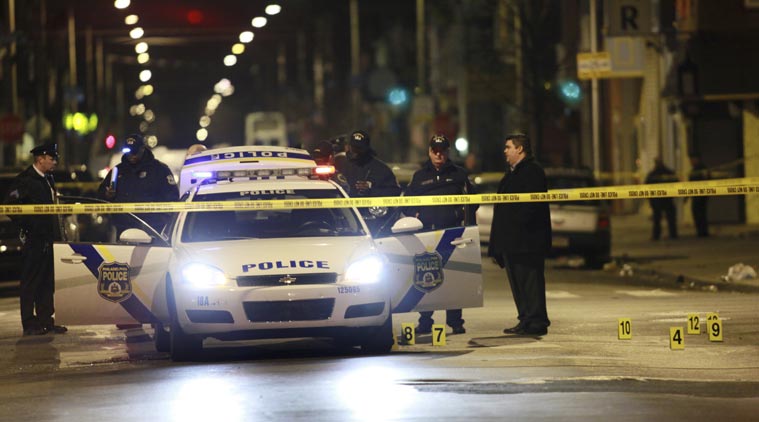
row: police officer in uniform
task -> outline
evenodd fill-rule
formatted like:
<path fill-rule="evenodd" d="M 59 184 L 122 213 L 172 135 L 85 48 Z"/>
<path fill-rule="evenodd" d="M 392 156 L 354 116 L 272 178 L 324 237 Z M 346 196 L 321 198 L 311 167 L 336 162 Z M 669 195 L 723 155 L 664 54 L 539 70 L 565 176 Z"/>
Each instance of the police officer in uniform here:
<path fill-rule="evenodd" d="M 124 153 L 120 164 L 110 171 L 101 184 L 98 191 L 100 197 L 115 203 L 140 202 L 166 202 L 177 201 L 179 197 L 177 185 L 173 175 L 168 166 L 156 159 L 151 151 L 146 146 L 142 135 L 134 134 L 128 136 L 125 142 Z M 157 231 L 160 232 L 170 219 L 170 214 L 160 213 L 135 214 L 147 223 Z M 125 218 L 119 218 L 119 214 L 114 214 L 115 222 L 119 234 L 128 227 Z"/>
<path fill-rule="evenodd" d="M 468 178 L 468 172 L 463 168 L 453 163 L 449 158 L 450 142 L 444 135 L 435 135 L 430 139 L 428 153 L 429 158 L 422 168 L 415 173 L 405 192 L 405 196 L 436 195 L 458 195 L 476 193 Z M 477 206 L 467 207 L 454 205 L 448 206 L 413 207 L 404 209 L 404 213 L 418 218 L 423 222 L 425 230 L 437 230 L 474 223 L 474 214 Z M 461 309 L 451 309 L 446 311 L 446 322 L 453 330 L 453 334 L 465 334 L 464 322 Z M 433 312 L 421 312 L 416 332 L 420 334 L 430 333 L 434 322 L 432 318 Z"/>
<path fill-rule="evenodd" d="M 353 197 L 390 197 L 400 195 L 401 189 L 391 169 L 383 162 L 376 158 L 376 152 L 371 148 L 369 135 L 362 131 L 355 131 L 350 135 L 346 153 L 347 159 L 341 171 L 345 177 L 348 187 L 348 196 Z M 362 213 L 366 216 L 365 220 L 372 233 L 377 233 L 391 214 L 387 209 L 377 209 L 375 213 L 367 212 L 366 208 L 362 208 Z"/>
<path fill-rule="evenodd" d="M 21 236 L 23 243 L 23 264 L 20 283 L 20 307 L 23 335 L 43 335 L 49 332 L 58 334 L 67 332 L 66 327 L 54 325 L 54 279 L 53 242 L 61 239 L 61 228 L 57 215 L 19 215 L 10 217 L 21 227 Z M 57 144 L 49 143 L 30 150 L 35 162 L 14 178 L 4 202 L 11 204 L 53 204 L 57 202 L 55 186 L 51 173 L 57 164 L 58 157 Z"/>

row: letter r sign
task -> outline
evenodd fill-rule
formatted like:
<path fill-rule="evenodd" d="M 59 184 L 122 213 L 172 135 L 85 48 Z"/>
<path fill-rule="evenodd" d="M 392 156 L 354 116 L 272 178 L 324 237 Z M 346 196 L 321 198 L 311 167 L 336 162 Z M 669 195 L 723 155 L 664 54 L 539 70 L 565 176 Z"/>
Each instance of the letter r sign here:
<path fill-rule="evenodd" d="M 634 36 L 647 35 L 652 33 L 652 0 L 606 0 L 606 4 L 608 29 L 608 35 L 615 36 Z"/>

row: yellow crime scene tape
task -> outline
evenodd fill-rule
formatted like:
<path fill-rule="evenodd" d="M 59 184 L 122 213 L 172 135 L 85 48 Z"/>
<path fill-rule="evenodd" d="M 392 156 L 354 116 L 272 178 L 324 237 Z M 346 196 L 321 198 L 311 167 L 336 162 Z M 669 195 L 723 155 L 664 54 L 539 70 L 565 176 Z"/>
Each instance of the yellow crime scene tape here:
<path fill-rule="evenodd" d="M 287 209 L 341 208 L 429 206 L 488 204 L 516 202 L 549 202 L 599 200 L 644 199 L 671 197 L 742 195 L 759 193 L 759 177 L 752 178 L 729 179 L 687 182 L 566 189 L 534 193 L 504 194 L 490 193 L 462 195 L 413 196 L 358 198 L 339 198 L 284 200 L 211 201 L 205 202 L 108 203 L 40 205 L 0 205 L 0 214 L 10 215 L 29 214 L 154 213 L 192 211 L 268 210 Z"/>

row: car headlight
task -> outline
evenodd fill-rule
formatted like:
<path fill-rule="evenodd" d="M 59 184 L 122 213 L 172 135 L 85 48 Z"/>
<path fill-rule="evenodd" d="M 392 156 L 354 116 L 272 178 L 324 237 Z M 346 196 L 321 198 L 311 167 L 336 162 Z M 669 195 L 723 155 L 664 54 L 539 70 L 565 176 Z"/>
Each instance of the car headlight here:
<path fill-rule="evenodd" d="M 383 269 L 383 262 L 379 257 L 372 255 L 361 259 L 350 264 L 347 269 L 345 277 L 347 282 L 348 281 L 364 284 L 369 284 L 378 282 L 381 278 L 381 274 Z"/>
<path fill-rule="evenodd" d="M 225 274 L 219 269 L 209 265 L 197 263 L 191 263 L 183 267 L 181 271 L 183 281 L 197 287 L 206 287 L 224 285 L 227 281 Z"/>

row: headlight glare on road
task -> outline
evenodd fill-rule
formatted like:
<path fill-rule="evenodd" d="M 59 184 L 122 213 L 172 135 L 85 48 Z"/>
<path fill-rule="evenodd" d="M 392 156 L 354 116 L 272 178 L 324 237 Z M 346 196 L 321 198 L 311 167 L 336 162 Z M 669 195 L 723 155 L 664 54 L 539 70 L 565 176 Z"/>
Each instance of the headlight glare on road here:
<path fill-rule="evenodd" d="M 226 284 L 227 279 L 222 271 L 212 266 L 198 263 L 191 263 L 183 267 L 181 271 L 183 280 L 184 282 L 197 287 L 206 287 L 217 286 Z"/>
<path fill-rule="evenodd" d="M 383 267 L 382 261 L 378 256 L 370 255 L 350 264 L 347 269 L 345 279 L 348 281 L 364 284 L 369 284 L 378 282 L 380 280 Z"/>

